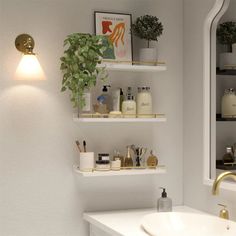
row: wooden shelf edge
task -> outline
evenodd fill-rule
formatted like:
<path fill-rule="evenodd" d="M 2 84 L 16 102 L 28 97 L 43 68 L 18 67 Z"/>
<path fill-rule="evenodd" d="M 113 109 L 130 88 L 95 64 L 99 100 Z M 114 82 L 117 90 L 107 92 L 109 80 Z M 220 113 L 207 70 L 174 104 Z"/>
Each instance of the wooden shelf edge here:
<path fill-rule="evenodd" d="M 165 174 L 166 172 L 166 168 L 164 167 L 158 167 L 155 169 L 134 169 L 128 170 L 112 171 L 101 171 L 85 172 L 81 172 L 78 167 L 78 165 L 73 165 L 73 169 L 75 173 L 82 177 L 96 177 L 115 176 L 128 176 L 147 175 L 154 175 Z"/>

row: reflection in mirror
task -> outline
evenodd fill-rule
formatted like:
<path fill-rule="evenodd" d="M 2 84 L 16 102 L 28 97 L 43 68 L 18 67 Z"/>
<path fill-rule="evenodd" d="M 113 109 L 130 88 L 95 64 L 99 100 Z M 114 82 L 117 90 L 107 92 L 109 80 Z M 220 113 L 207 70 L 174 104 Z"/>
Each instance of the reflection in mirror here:
<path fill-rule="evenodd" d="M 221 173 L 228 170 L 236 172 L 236 164 L 235 160 L 236 154 L 236 81 L 236 0 L 231 0 L 228 5 L 228 7 L 217 23 L 216 37 L 215 52 L 215 57 L 211 59 L 216 61 L 211 63 L 216 65 L 215 73 L 211 77 L 212 90 L 211 101 L 211 105 L 212 109 L 211 113 L 212 119 L 216 120 L 216 122 L 212 122 L 211 126 L 212 132 L 211 140 L 212 144 L 211 157 L 211 175 L 213 178 L 217 176 Z"/>
<path fill-rule="evenodd" d="M 217 32 L 217 27 L 225 21 L 228 21 L 227 15 L 229 4 L 235 0 L 216 0 L 214 5 L 206 19 L 204 27 L 204 127 L 203 135 L 204 153 L 204 183 L 211 186 L 217 174 L 216 171 L 216 160 L 222 160 L 222 156 L 225 148 L 222 141 L 221 147 L 223 146 L 223 152 L 219 152 L 222 150 L 219 145 L 220 140 L 225 140 L 225 134 L 229 132 L 220 126 L 230 126 L 229 122 L 224 122 L 216 121 L 216 114 L 221 112 L 221 104 L 222 92 L 224 95 L 224 89 L 221 85 L 225 80 L 220 78 L 221 75 L 217 75 L 229 70 L 220 66 L 221 55 L 229 51 L 226 50 L 230 50 L 230 47 L 226 46 L 224 41 L 220 41 L 216 36 Z M 230 189 L 232 189 L 232 184 L 225 183 L 220 186 Z M 218 31 L 219 35 L 222 31 Z"/>

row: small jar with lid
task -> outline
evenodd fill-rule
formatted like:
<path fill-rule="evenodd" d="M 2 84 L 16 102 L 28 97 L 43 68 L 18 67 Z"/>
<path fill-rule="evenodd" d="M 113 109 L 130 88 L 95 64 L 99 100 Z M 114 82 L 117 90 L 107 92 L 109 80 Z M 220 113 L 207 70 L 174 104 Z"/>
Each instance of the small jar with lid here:
<path fill-rule="evenodd" d="M 152 117 L 153 115 L 152 102 L 152 98 L 150 90 L 150 87 L 138 87 L 137 102 L 137 113 L 138 117 Z"/>
<path fill-rule="evenodd" d="M 98 171 L 109 171 L 110 169 L 110 161 L 101 160 L 97 160 L 99 161 L 96 161 L 96 166 L 95 170 Z"/>
<path fill-rule="evenodd" d="M 109 171 L 110 169 L 110 158 L 109 153 L 99 153 L 98 156 L 98 160 L 96 162 L 96 171 Z"/>

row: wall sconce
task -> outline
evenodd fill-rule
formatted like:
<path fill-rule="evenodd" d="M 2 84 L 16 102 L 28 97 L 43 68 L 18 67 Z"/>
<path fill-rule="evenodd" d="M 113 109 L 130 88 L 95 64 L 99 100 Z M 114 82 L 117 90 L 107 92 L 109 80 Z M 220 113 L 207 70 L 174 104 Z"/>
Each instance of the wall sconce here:
<path fill-rule="evenodd" d="M 23 55 L 21 60 L 16 70 L 15 77 L 20 80 L 44 80 L 45 76 L 40 64 L 34 52 L 33 53 L 34 46 L 35 44 L 33 39 L 30 35 L 26 34 L 22 34 L 18 36 L 17 37 L 15 41 L 15 45 L 17 49 L 18 50 L 23 53 Z"/>

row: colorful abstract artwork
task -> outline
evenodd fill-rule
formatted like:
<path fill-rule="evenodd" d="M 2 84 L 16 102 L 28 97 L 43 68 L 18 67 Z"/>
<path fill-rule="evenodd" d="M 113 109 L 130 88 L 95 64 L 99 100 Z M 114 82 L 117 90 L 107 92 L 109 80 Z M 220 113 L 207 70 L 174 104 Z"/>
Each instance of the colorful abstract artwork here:
<path fill-rule="evenodd" d="M 106 37 L 103 43 L 109 46 L 104 55 L 104 59 L 109 62 L 116 62 L 128 64 L 132 64 L 132 36 L 130 31 L 132 22 L 131 14 L 112 13 L 104 12 L 95 12 L 95 31 L 96 35 L 103 35 Z"/>

